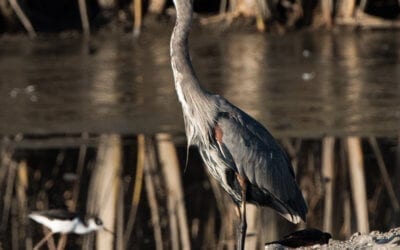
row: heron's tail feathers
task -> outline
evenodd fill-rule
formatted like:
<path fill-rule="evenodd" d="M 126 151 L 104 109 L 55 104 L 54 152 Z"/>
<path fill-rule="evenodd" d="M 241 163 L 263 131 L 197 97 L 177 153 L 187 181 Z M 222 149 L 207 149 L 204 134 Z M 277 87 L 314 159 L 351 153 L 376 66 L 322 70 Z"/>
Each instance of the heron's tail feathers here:
<path fill-rule="evenodd" d="M 278 201 L 280 200 L 275 200 L 274 205 L 273 207 L 276 209 L 279 214 L 289 221 L 295 224 L 297 224 L 301 222 L 301 221 L 306 222 L 307 206 L 302 196 L 301 196 L 297 199 L 284 202 Z"/>
<path fill-rule="evenodd" d="M 301 221 L 305 221 L 305 219 L 304 219 L 298 215 L 293 214 L 289 213 L 280 213 L 280 215 L 286 219 L 294 224 L 297 224 L 301 222 Z"/>

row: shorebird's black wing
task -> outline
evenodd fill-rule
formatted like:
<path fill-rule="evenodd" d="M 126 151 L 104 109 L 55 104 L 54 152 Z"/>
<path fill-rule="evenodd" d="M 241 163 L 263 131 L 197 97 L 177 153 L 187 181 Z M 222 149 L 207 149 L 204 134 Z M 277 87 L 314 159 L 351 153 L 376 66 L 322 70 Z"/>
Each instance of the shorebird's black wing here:
<path fill-rule="evenodd" d="M 55 219 L 62 220 L 72 220 L 77 217 L 81 218 L 80 217 L 78 213 L 72 212 L 66 210 L 60 209 L 49 209 L 51 210 L 37 211 L 30 213 L 39 215 L 44 216 L 51 220 Z"/>

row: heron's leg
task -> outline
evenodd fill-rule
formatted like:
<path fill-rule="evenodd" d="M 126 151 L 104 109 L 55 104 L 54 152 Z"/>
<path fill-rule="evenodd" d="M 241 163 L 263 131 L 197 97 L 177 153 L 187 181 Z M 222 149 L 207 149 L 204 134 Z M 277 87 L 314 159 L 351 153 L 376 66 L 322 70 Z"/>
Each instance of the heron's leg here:
<path fill-rule="evenodd" d="M 38 250 L 50 237 L 54 234 L 53 232 L 49 232 L 44 238 L 43 236 L 43 239 L 33 247 L 33 250 Z"/>
<path fill-rule="evenodd" d="M 240 226 L 240 232 L 238 244 L 238 250 L 244 250 L 246 234 L 247 229 L 246 210 L 246 196 L 247 186 L 246 182 L 244 178 L 238 174 L 237 173 L 237 178 L 239 183 L 241 187 L 241 199 L 242 199 L 239 210 L 240 210 L 241 225 Z"/>

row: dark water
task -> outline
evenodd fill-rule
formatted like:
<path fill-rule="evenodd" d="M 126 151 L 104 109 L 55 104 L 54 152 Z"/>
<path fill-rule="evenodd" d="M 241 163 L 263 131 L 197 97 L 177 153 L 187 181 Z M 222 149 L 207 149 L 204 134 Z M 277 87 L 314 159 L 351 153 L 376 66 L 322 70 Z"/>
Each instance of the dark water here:
<path fill-rule="evenodd" d="M 218 33 L 209 30 L 195 28 L 191 36 L 192 57 L 200 80 L 210 91 L 220 94 L 262 122 L 277 136 L 316 137 L 327 134 L 340 136 L 350 134 L 384 136 L 392 136 L 398 134 L 400 121 L 400 31 L 341 31 L 330 33 L 295 33 L 281 36 L 238 32 Z M 169 38 L 171 26 L 153 28 L 142 36 L 139 41 L 133 42 L 129 34 L 120 35 L 113 32 L 103 32 L 92 38 L 93 52 L 91 55 L 80 37 L 46 36 L 33 41 L 23 37 L 0 37 L 0 107 L 0 134 L 43 134 L 88 132 L 92 133 L 115 132 L 122 134 L 151 133 L 162 131 L 177 133 L 183 131 L 181 112 L 175 93 L 169 62 Z"/>

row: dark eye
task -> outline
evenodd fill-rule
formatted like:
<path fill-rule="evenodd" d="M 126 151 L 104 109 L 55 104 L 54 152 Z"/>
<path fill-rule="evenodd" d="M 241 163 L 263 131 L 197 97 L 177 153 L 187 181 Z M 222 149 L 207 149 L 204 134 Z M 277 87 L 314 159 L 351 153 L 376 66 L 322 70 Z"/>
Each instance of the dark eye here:
<path fill-rule="evenodd" d="M 98 225 L 102 225 L 104 223 L 100 220 L 102 219 L 96 218 L 95 219 L 95 223 Z"/>

